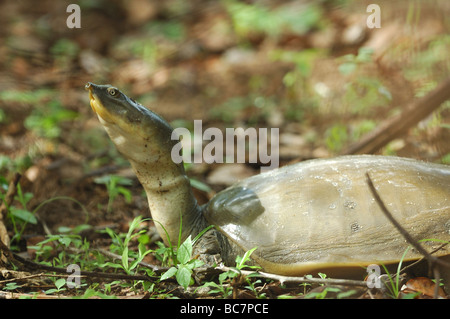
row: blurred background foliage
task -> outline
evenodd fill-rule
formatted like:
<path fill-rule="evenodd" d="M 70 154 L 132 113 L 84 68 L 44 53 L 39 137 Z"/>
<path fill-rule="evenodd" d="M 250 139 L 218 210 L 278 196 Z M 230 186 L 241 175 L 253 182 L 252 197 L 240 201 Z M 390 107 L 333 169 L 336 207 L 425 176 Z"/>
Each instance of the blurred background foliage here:
<path fill-rule="evenodd" d="M 88 158 L 83 170 L 96 168 L 111 162 L 123 165 L 91 112 L 84 86 L 86 82 L 111 83 L 178 126 L 191 127 L 193 119 L 203 119 L 203 127 L 280 127 L 280 159 L 285 163 L 293 160 L 337 155 L 347 146 L 375 128 L 380 122 L 401 111 L 408 102 L 427 93 L 450 74 L 450 41 L 449 2 L 444 0 L 377 1 L 381 11 L 381 29 L 369 29 L 366 23 L 368 1 L 221 0 L 113 1 L 77 1 L 81 9 L 81 29 L 69 29 L 66 25 L 68 1 L 6 1 L 0 3 L 1 38 L 0 61 L 0 174 L 6 175 L 16 170 L 24 171 L 44 159 L 70 158 L 75 161 Z M 449 162 L 449 102 L 402 138 L 394 141 L 379 152 L 441 162 Z"/>
<path fill-rule="evenodd" d="M 308 159 L 335 156 L 394 116 L 400 114 L 408 104 L 430 92 L 450 75 L 450 1 L 446 0 L 136 0 L 1 0 L 0 9 L 0 205 L 4 199 L 14 172 L 23 173 L 17 193 L 4 219 L 13 249 L 55 265 L 64 259 L 64 250 L 56 254 L 48 243 L 57 240 L 67 248 L 73 238 L 66 235 L 83 233 L 83 244 L 94 243 L 116 252 L 114 244 L 96 231 L 84 232 L 93 226 L 123 234 L 137 226 L 137 216 L 150 216 L 145 195 L 128 163 L 116 150 L 90 107 L 84 83 L 112 84 L 134 99 L 166 118 L 174 127 L 185 127 L 193 131 L 193 120 L 202 120 L 203 131 L 209 127 L 278 128 L 280 165 Z M 377 153 L 415 158 L 433 162 L 450 164 L 450 104 L 448 100 L 416 126 L 381 149 Z M 214 193 L 238 180 L 259 173 L 258 165 L 242 164 L 201 164 L 185 165 L 199 204 L 209 200 Z M 68 29 L 66 22 L 71 13 L 66 8 L 73 2 L 81 7 L 81 28 Z M 380 6 L 381 28 L 369 29 L 367 6 L 374 2 Z M 78 245 L 74 263 L 83 263 Z M 149 222 L 147 237 L 156 233 Z M 44 235 L 56 234 L 45 240 Z M 98 255 L 95 260 L 104 265 Z M 44 288 L 32 285 L 41 292 Z"/>

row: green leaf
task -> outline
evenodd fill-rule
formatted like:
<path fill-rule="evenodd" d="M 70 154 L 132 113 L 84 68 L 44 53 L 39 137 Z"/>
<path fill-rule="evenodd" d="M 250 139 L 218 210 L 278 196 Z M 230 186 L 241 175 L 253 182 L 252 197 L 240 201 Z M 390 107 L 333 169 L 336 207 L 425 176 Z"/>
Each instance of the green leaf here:
<path fill-rule="evenodd" d="M 45 294 L 52 294 L 59 291 L 60 290 L 56 289 L 52 288 L 54 289 L 49 289 L 45 291 Z"/>
<path fill-rule="evenodd" d="M 179 263 L 184 264 L 188 263 L 191 258 L 192 254 L 192 249 L 193 251 L 191 236 L 189 236 L 180 246 L 177 251 L 177 258 L 179 262 Z"/>
<path fill-rule="evenodd" d="M 129 266 L 128 259 L 129 258 L 128 253 L 128 246 L 124 246 L 123 248 L 122 257 L 122 264 L 125 270 L 127 271 L 129 270 Z"/>
<path fill-rule="evenodd" d="M 124 196 L 127 203 L 131 203 L 132 197 L 131 191 L 123 187 L 119 187 L 121 186 L 117 187 L 117 191 Z"/>
<path fill-rule="evenodd" d="M 18 284 L 14 282 L 10 282 L 12 283 L 6 283 L 5 287 L 2 289 L 7 290 L 14 290 L 22 287 L 20 286 L 22 285 L 18 285 Z"/>
<path fill-rule="evenodd" d="M 193 259 L 186 264 L 187 267 L 191 269 L 193 269 L 201 266 L 204 265 L 204 262 L 200 260 L 196 259 Z"/>
<path fill-rule="evenodd" d="M 179 265 L 178 271 L 177 271 L 176 275 L 176 279 L 179 284 L 185 289 L 188 287 L 191 281 L 192 270 L 191 270 L 187 267 L 184 265 Z"/>
<path fill-rule="evenodd" d="M 149 235 L 146 233 L 142 234 L 138 237 L 139 246 L 140 244 L 145 245 L 150 243 L 150 239 L 151 239 Z"/>
<path fill-rule="evenodd" d="M 141 261 L 143 260 L 146 255 L 152 252 L 152 250 L 146 250 L 144 244 L 140 243 L 138 247 L 138 257 L 131 265 L 129 269 L 130 271 L 136 268 Z"/>
<path fill-rule="evenodd" d="M 55 285 L 56 286 L 58 290 L 62 288 L 66 283 L 66 280 L 63 278 L 59 278 L 61 279 L 56 280 Z"/>
<path fill-rule="evenodd" d="M 211 192 L 212 190 L 213 189 L 206 184 L 200 181 L 196 180 L 192 178 L 190 178 L 190 182 L 191 186 L 205 192 Z"/>
<path fill-rule="evenodd" d="M 173 267 L 169 268 L 166 272 L 161 275 L 161 279 L 159 280 L 165 280 L 172 277 L 173 276 L 177 273 L 177 268 Z"/>
<path fill-rule="evenodd" d="M 246 252 L 245 253 L 243 257 L 238 256 L 236 259 L 237 266 L 235 266 L 239 269 L 243 269 L 241 268 L 246 267 L 245 263 L 249 260 L 251 255 L 257 248 L 258 247 L 254 247 Z"/>
<path fill-rule="evenodd" d="M 214 225 L 210 225 L 204 229 L 198 234 L 195 236 L 192 242 L 193 246 L 195 244 L 197 240 L 201 238 L 201 236 L 203 236 L 206 232 L 212 228 L 216 227 Z"/>
<path fill-rule="evenodd" d="M 66 247 L 67 247 L 71 244 L 72 240 L 71 238 L 66 236 L 63 236 L 59 238 L 58 241 L 59 242 L 65 246 Z"/>
<path fill-rule="evenodd" d="M 33 224 L 37 224 L 37 220 L 35 216 L 29 211 L 24 209 L 21 209 L 11 208 L 11 214 L 15 217 L 19 218 L 26 222 Z"/>
<path fill-rule="evenodd" d="M 219 282 L 221 283 L 226 280 L 226 279 L 235 277 L 238 274 L 232 271 L 226 271 L 228 272 L 224 272 L 219 275 Z"/>
<path fill-rule="evenodd" d="M 123 269 L 123 266 L 119 264 L 111 262 L 106 262 L 106 263 L 99 265 L 102 267 L 110 267 L 116 269 Z"/>

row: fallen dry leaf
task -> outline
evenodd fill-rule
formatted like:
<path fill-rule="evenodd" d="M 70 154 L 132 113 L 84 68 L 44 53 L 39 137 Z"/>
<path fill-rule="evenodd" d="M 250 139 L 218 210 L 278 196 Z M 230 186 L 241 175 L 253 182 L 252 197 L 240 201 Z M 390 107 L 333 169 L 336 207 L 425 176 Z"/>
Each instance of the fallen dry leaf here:
<path fill-rule="evenodd" d="M 417 277 L 407 281 L 405 285 L 402 288 L 402 292 L 405 293 L 414 293 L 419 292 L 423 295 L 429 297 L 434 297 L 435 285 L 435 284 L 431 279 L 424 277 Z M 439 287 L 438 294 L 439 298 L 440 297 L 446 298 L 446 295 L 444 291 L 441 287 Z"/>

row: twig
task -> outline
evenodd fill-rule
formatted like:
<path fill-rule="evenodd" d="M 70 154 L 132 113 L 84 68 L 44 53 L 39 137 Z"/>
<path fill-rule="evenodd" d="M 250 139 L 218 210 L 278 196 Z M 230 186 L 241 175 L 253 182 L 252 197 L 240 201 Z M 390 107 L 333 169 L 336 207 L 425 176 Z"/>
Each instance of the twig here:
<path fill-rule="evenodd" d="M 11 181 L 9 185 L 8 190 L 2 203 L 0 207 L 0 243 L 1 241 L 0 250 L 0 263 L 5 262 L 6 263 L 8 256 L 3 256 L 1 252 L 4 248 L 9 246 L 10 239 L 8 235 L 6 227 L 3 221 L 5 218 L 9 207 L 12 203 L 16 194 L 17 190 L 17 186 L 20 180 L 21 176 L 19 173 L 16 173 Z"/>
<path fill-rule="evenodd" d="M 415 266 L 426 258 L 425 256 L 424 256 L 419 259 L 409 264 L 402 268 L 400 272 L 404 272 L 408 269 Z M 431 255 L 437 252 L 449 244 L 450 243 L 444 243 L 432 251 L 430 253 Z"/>
<path fill-rule="evenodd" d="M 80 271 L 79 275 L 82 276 L 97 278 L 117 279 L 128 280 L 136 280 L 153 281 L 156 279 L 146 275 L 131 275 L 115 273 L 108 273 L 89 271 Z M 59 273 L 67 274 L 67 269 L 65 268 L 50 266 L 45 265 L 36 263 L 32 261 L 25 259 L 18 255 L 12 252 L 14 259 L 26 266 L 33 269 L 37 269 Z"/>
<path fill-rule="evenodd" d="M 401 114 L 387 120 L 379 125 L 377 129 L 369 133 L 360 140 L 354 144 L 349 146 L 342 154 L 372 154 L 374 153 L 394 139 L 405 133 L 409 129 L 425 118 L 441 105 L 444 102 L 450 98 L 450 77 L 440 84 L 432 91 L 420 99 L 414 101 L 405 108 Z"/>
<path fill-rule="evenodd" d="M 246 276 L 252 275 L 252 276 L 280 281 L 280 283 L 290 282 L 299 283 L 306 283 L 329 284 L 341 285 L 362 286 L 367 287 L 367 281 L 362 281 L 346 279 L 335 279 L 331 278 L 327 279 L 317 278 L 313 278 L 290 276 L 286 276 L 269 273 L 258 271 L 252 271 L 240 270 L 233 268 L 224 266 L 220 266 L 215 268 L 223 271 L 233 271 Z"/>
<path fill-rule="evenodd" d="M 10 260 L 11 259 L 15 259 L 13 255 L 7 246 L 0 237 L 0 253 L 3 253 L 3 254 L 6 258 Z M 1 254 L 0 255 L 1 257 Z"/>
<path fill-rule="evenodd" d="M 437 298 L 439 285 L 440 274 L 436 266 L 438 264 L 442 266 L 450 268 L 450 264 L 432 255 L 419 244 L 400 224 L 392 215 L 386 207 L 384 203 L 376 190 L 368 172 L 366 172 L 367 182 L 372 193 L 376 201 L 380 207 L 382 211 L 389 220 L 397 229 L 406 240 L 420 253 L 428 260 L 429 266 L 433 271 L 436 280 L 435 289 L 435 293 L 434 297 Z"/>
<path fill-rule="evenodd" d="M 8 207 L 11 205 L 15 195 L 16 195 L 17 190 L 17 186 L 21 178 L 21 174 L 17 173 L 13 176 L 13 177 L 9 185 L 8 190 L 6 194 L 3 202 L 1 206 L 0 207 L 0 220 L 4 219 L 8 210 Z"/>
<path fill-rule="evenodd" d="M 428 260 L 446 267 L 450 267 L 450 264 L 441 260 L 434 256 L 433 256 L 418 243 L 400 224 L 392 215 L 386 207 L 374 186 L 374 185 L 368 173 L 366 173 L 367 181 L 370 189 L 375 199 L 380 207 L 382 211 L 385 215 L 390 221 L 399 231 L 406 240 L 420 253 L 428 259 Z"/>
<path fill-rule="evenodd" d="M 40 277 L 46 277 L 59 276 L 57 277 L 66 276 L 70 276 L 68 275 L 60 275 L 62 274 L 56 275 L 50 275 L 43 273 L 37 273 L 39 274 L 34 274 L 22 277 L 18 277 L 7 279 L 0 281 L 0 286 L 2 286 L 8 283 L 13 282 L 22 281 Z"/>

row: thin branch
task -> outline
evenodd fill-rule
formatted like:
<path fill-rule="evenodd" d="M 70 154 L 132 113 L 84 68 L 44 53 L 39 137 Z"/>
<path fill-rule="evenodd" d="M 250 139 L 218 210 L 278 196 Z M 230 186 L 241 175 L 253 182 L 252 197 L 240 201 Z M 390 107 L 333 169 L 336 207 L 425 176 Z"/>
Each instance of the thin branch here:
<path fill-rule="evenodd" d="M 382 211 L 389 220 L 397 229 L 408 242 L 420 253 L 426 258 L 430 261 L 441 265 L 450 268 L 450 263 L 445 262 L 432 255 L 417 242 L 400 224 L 392 215 L 386 207 L 374 186 L 374 185 L 368 173 L 366 173 L 367 181 L 370 189 L 376 201 L 380 207 Z"/>
<path fill-rule="evenodd" d="M 9 206 L 11 205 L 17 192 L 17 186 L 21 178 L 21 174 L 16 173 L 13 177 L 9 185 L 8 190 L 1 204 L 0 209 L 0 243 L 1 241 L 0 250 L 0 265 L 2 262 L 6 263 L 8 257 L 6 253 L 9 249 L 8 248 L 10 240 L 9 235 L 8 237 L 7 229 L 5 225 L 3 220 L 4 220 L 7 214 Z M 6 246 L 6 250 L 4 254 L 5 256 L 2 255 L 1 251 L 3 251 Z"/>
<path fill-rule="evenodd" d="M 406 270 L 415 266 L 421 262 L 427 257 L 423 256 L 421 258 L 403 267 L 400 272 L 405 272 Z M 450 243 L 444 243 L 438 247 L 429 253 L 432 255 L 440 250 L 449 244 Z"/>
<path fill-rule="evenodd" d="M 379 124 L 376 130 L 373 131 L 362 137 L 362 139 L 354 144 L 350 145 L 342 154 L 372 154 L 389 143 L 389 142 L 407 132 L 411 128 L 431 114 L 435 110 L 444 102 L 450 98 L 450 78 L 447 78 L 433 90 L 423 97 L 412 102 L 404 109 L 402 113 Z"/>
<path fill-rule="evenodd" d="M 102 278 L 124 280 L 141 280 L 153 282 L 157 279 L 146 275 L 131 275 L 116 273 L 109 273 L 90 271 L 80 271 L 79 275 L 88 277 L 97 278 Z M 18 255 L 13 253 L 14 259 L 18 261 L 24 265 L 33 269 L 36 269 L 48 271 L 67 274 L 67 270 L 66 268 L 50 266 L 45 265 L 36 263 L 32 261 L 25 259 Z"/>
<path fill-rule="evenodd" d="M 450 264 L 432 255 L 417 242 L 400 224 L 392 215 L 387 208 L 376 190 L 368 172 L 366 172 L 367 182 L 372 193 L 376 201 L 380 207 L 382 211 L 389 220 L 397 229 L 408 242 L 419 252 L 426 258 L 428 262 L 430 267 L 433 271 L 436 282 L 434 296 L 435 300 L 438 297 L 438 293 L 440 274 L 436 266 L 438 264 L 442 266 L 450 268 Z"/>
<path fill-rule="evenodd" d="M 51 275 L 43 273 L 37 273 L 39 274 L 34 274 L 22 277 L 16 277 L 8 279 L 2 280 L 0 282 L 0 286 L 2 286 L 8 283 L 13 282 L 24 281 L 35 278 L 44 277 L 52 277 L 56 276 L 60 277 L 62 276 L 66 276 L 68 277 L 70 275 L 61 275 L 63 274 L 55 275 Z"/>
<path fill-rule="evenodd" d="M 269 273 L 258 271 L 252 271 L 240 270 L 233 268 L 224 266 L 220 266 L 215 268 L 224 271 L 233 271 L 242 275 L 248 276 L 251 275 L 251 276 L 275 280 L 283 284 L 287 282 L 300 283 L 305 283 L 330 284 L 341 285 L 362 286 L 367 287 L 367 281 L 362 281 L 346 279 L 335 279 L 331 278 L 327 279 L 317 278 L 313 278 L 290 276 L 286 276 Z"/>
<path fill-rule="evenodd" d="M 13 177 L 9 185 L 8 190 L 6 194 L 3 202 L 1 206 L 0 207 L 0 220 L 4 219 L 8 210 L 8 208 L 12 203 L 13 199 L 17 192 L 17 186 L 21 178 L 21 174 L 17 173 L 13 176 Z"/>

